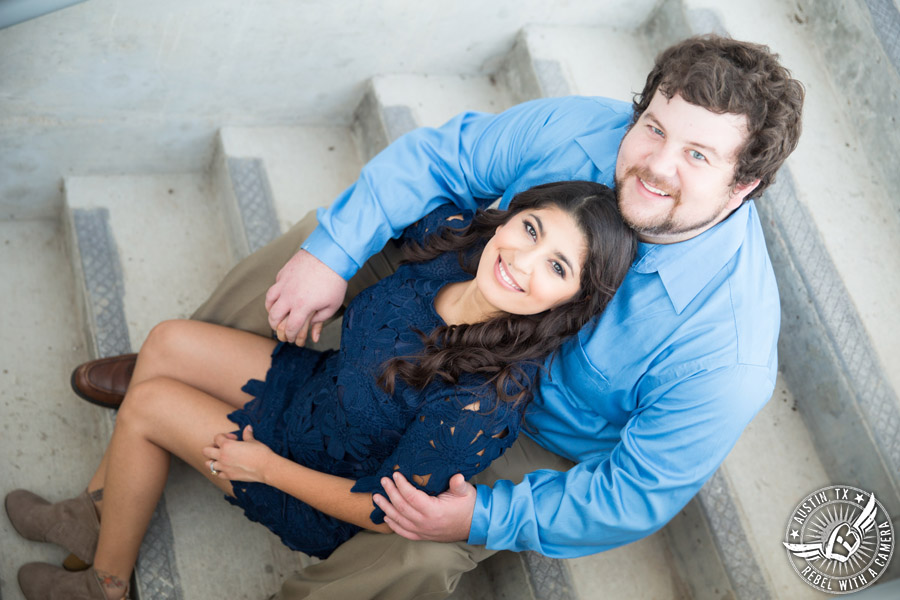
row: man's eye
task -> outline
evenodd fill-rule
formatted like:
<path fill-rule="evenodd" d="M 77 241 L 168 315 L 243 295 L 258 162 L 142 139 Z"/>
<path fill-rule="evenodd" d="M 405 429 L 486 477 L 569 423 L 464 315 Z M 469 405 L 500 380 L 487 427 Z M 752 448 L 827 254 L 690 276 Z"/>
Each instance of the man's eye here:
<path fill-rule="evenodd" d="M 702 154 L 695 150 L 691 150 L 689 153 L 691 157 L 692 158 L 696 160 L 703 161 L 707 161 L 706 157 Z"/>
<path fill-rule="evenodd" d="M 524 221 L 524 226 L 525 230 L 532 239 L 536 241 L 537 235 L 535 228 L 528 221 Z"/>

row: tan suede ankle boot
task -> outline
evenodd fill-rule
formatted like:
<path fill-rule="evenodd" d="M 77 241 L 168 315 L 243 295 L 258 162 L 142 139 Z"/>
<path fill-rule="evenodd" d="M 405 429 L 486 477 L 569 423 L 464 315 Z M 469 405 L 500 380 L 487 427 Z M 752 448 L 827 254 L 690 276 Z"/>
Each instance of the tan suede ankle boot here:
<path fill-rule="evenodd" d="M 18 575 L 19 586 L 27 600 L 107 600 L 106 593 L 100 583 L 93 568 L 75 573 L 71 573 L 59 567 L 44 563 L 29 563 L 20 568 Z M 121 596 L 123 600 L 128 598 L 128 587 Z"/>
<path fill-rule="evenodd" d="M 99 534 L 99 521 L 92 501 L 87 491 L 74 498 L 53 504 L 26 490 L 16 490 L 7 495 L 5 505 L 10 520 L 17 532 L 28 540 L 54 543 L 68 550 L 86 563 L 93 563 Z"/>

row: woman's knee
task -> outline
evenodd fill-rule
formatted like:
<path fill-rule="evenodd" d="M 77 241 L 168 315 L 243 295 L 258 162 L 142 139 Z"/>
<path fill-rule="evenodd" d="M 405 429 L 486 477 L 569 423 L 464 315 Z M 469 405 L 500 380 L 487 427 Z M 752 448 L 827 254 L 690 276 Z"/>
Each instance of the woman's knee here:
<path fill-rule="evenodd" d="M 139 352 L 139 360 L 142 364 L 142 370 L 150 376 L 163 376 L 167 374 L 167 366 L 178 362 L 177 353 L 189 339 L 189 330 L 193 323 L 188 320 L 167 320 L 158 324 L 151 329 Z"/>
<path fill-rule="evenodd" d="M 139 427 L 157 419 L 160 415 L 172 410 L 171 401 L 173 397 L 172 388 L 173 381 L 164 377 L 156 377 L 132 384 L 128 390 L 116 416 L 116 426 Z"/>

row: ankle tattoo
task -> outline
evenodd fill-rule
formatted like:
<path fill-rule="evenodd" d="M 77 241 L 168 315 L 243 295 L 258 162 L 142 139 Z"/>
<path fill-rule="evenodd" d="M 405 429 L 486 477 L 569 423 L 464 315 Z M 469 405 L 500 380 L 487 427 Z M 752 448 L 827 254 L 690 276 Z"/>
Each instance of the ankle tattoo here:
<path fill-rule="evenodd" d="M 103 500 L 103 487 L 94 491 L 89 492 L 89 496 L 95 504 Z"/>
<path fill-rule="evenodd" d="M 115 590 L 126 590 L 128 583 L 112 574 L 104 571 L 95 570 L 95 574 L 99 583 L 100 583 L 102 587 Z"/>

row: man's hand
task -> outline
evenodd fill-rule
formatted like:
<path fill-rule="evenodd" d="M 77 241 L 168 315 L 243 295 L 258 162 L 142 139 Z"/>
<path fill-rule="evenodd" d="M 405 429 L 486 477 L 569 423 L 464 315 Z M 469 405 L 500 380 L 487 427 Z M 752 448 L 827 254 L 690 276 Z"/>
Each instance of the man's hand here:
<path fill-rule="evenodd" d="M 347 288 L 347 281 L 306 250 L 300 250 L 285 264 L 276 276 L 276 282 L 269 289 L 266 295 L 266 308 L 269 314 L 268 321 L 272 329 L 278 331 L 279 340 L 303 345 L 309 332 L 314 342 L 318 341 L 324 322 L 336 312 L 343 302 Z"/>
<path fill-rule="evenodd" d="M 468 483 L 461 474 L 454 475 L 450 480 L 448 490 L 435 497 L 429 495 L 410 484 L 401 473 L 394 473 L 393 480 L 385 477 L 381 481 L 389 500 L 378 494 L 373 495 L 374 503 L 385 512 L 385 521 L 395 533 L 412 540 L 426 540 L 447 542 L 468 540 L 477 493 L 475 487 Z"/>

